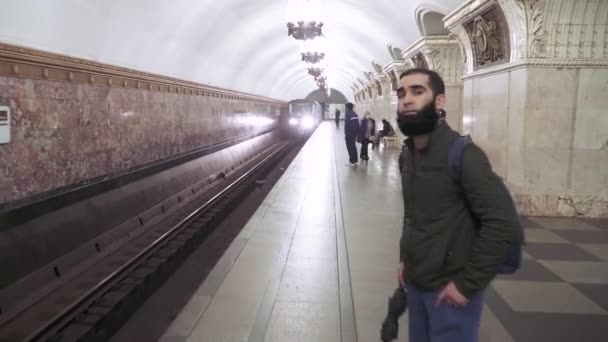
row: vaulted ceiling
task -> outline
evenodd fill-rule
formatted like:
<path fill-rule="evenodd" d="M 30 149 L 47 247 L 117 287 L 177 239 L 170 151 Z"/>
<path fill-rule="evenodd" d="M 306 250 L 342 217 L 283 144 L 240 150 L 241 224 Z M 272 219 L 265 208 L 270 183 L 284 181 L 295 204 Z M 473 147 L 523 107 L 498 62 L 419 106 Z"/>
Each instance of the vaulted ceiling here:
<path fill-rule="evenodd" d="M 0 15 L 0 42 L 14 44 L 83 58 L 249 93 L 287 100 L 304 97 L 317 88 L 313 78 L 307 74 L 307 65 L 301 61 L 298 41 L 287 36 L 286 19 L 287 0 L 115 0 L 92 1 L 70 0 L 3 0 Z M 371 60 L 383 65 L 390 61 L 387 44 L 403 48 L 408 46 L 422 35 L 416 21 L 416 9 L 422 4 L 440 13 L 447 13 L 461 4 L 463 0 L 321 0 L 325 12 L 323 32 L 327 38 L 333 78 L 329 84 L 352 100 L 351 85 L 367 71 L 372 71 Z M 441 15 L 430 13 L 425 16 L 427 34 L 443 34 Z"/>

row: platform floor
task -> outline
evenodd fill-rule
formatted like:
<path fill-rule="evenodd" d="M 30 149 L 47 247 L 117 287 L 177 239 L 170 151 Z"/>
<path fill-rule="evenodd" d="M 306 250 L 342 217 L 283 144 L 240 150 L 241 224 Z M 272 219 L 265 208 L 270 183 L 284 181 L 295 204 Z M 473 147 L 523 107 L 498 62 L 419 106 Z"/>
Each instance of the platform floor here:
<path fill-rule="evenodd" d="M 383 149 L 370 152 L 370 160 L 354 167 L 348 167 L 342 125 L 338 131 L 333 122 L 324 122 L 315 132 L 243 230 L 162 338 L 161 342 L 196 341 L 239 341 L 258 342 L 269 341 L 360 342 L 379 341 L 379 330 L 387 308 L 387 298 L 395 289 L 399 241 L 403 211 L 397 162 L 398 150 Z M 487 292 L 480 332 L 480 342 L 608 341 L 608 223 L 604 221 L 546 218 L 524 218 L 528 242 L 524 267 L 517 275 L 495 279 Z M 407 313 L 401 320 L 399 341 L 407 341 Z"/>

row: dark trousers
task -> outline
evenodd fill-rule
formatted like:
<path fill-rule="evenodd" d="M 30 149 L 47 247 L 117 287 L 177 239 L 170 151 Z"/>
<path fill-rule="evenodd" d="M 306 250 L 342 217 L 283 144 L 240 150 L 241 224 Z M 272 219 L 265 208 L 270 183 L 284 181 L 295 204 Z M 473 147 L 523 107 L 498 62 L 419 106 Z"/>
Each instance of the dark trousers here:
<path fill-rule="evenodd" d="M 368 144 L 370 143 L 370 139 L 366 138 L 363 138 L 362 140 L 362 144 L 361 148 L 360 157 L 362 160 L 366 160 L 369 159 L 368 152 Z"/>
<path fill-rule="evenodd" d="M 407 293 L 409 317 L 409 340 L 413 342 L 477 342 L 480 322 L 483 305 L 483 290 L 476 293 L 470 298 L 466 306 L 462 308 L 456 308 L 451 306 L 444 302 L 438 308 L 434 305 L 441 290 L 426 292 L 421 291 L 409 282 L 406 283 Z"/>
<path fill-rule="evenodd" d="M 386 136 L 388 136 L 388 133 L 382 130 L 378 132 L 379 133 L 375 142 L 374 145 L 379 147 L 381 139 Z"/>
<path fill-rule="evenodd" d="M 356 140 L 356 136 L 346 136 L 345 138 L 347 150 L 349 155 L 349 162 L 352 163 L 357 163 L 358 161 L 357 153 Z"/>

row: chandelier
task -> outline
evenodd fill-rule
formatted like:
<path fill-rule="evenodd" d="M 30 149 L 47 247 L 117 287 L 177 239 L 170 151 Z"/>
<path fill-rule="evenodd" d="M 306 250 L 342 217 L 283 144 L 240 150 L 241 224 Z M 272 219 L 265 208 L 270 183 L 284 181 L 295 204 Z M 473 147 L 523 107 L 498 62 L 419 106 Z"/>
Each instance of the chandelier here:
<path fill-rule="evenodd" d="M 320 76 L 322 77 L 318 77 L 317 82 L 318 87 L 321 89 L 326 89 L 327 81 L 327 77 L 325 76 Z"/>
<path fill-rule="evenodd" d="M 317 37 L 322 35 L 322 29 L 323 23 L 317 23 L 314 21 L 307 23 L 302 22 L 304 21 L 298 21 L 297 24 L 298 26 L 291 22 L 287 23 L 288 31 L 288 36 L 292 36 L 296 39 L 301 40 L 313 39 Z"/>
<path fill-rule="evenodd" d="M 321 5 L 321 0 L 287 0 L 287 21 L 288 35 L 299 41 L 300 52 L 302 62 L 314 64 L 307 68 L 309 73 L 314 79 L 319 89 L 329 96 L 330 92 L 329 80 L 333 78 L 331 70 L 327 62 L 328 58 L 331 59 L 332 54 L 330 50 L 331 46 L 327 43 L 322 31 L 324 26 L 323 19 L 323 9 Z"/>
<path fill-rule="evenodd" d="M 312 76 L 313 76 L 315 80 L 322 74 L 324 69 L 323 68 L 315 67 L 310 67 L 312 68 L 308 68 L 308 73 Z"/>
<path fill-rule="evenodd" d="M 323 25 L 322 16 L 322 9 L 320 0 L 288 0 L 287 7 L 287 20 L 288 36 L 292 36 L 298 40 L 308 40 L 313 39 L 322 35 L 322 29 Z"/>
<path fill-rule="evenodd" d="M 306 63 L 310 63 L 314 64 L 318 63 L 325 57 L 325 53 L 311 52 L 304 52 L 306 53 L 301 53 L 302 59 L 302 61 Z"/>

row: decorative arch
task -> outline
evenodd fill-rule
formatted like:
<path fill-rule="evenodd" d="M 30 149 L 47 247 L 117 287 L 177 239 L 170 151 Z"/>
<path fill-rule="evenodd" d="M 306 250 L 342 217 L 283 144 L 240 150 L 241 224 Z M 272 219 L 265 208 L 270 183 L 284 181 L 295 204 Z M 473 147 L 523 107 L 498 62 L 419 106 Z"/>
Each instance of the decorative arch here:
<path fill-rule="evenodd" d="M 321 103 L 342 104 L 347 103 L 348 101 L 345 95 L 339 91 L 333 88 L 330 88 L 330 95 L 328 98 L 324 91 L 322 91 L 319 89 L 313 91 L 307 95 L 306 100 L 313 100 Z"/>
<path fill-rule="evenodd" d="M 377 89 L 377 96 L 379 97 L 383 95 L 383 92 L 382 87 L 379 81 L 377 80 L 375 80 L 375 84 Z"/>
<path fill-rule="evenodd" d="M 429 15 L 431 16 L 426 18 L 426 24 L 434 23 L 437 19 L 441 18 L 449 13 L 449 11 L 447 8 L 437 5 L 429 3 L 422 3 L 416 8 L 415 13 L 415 18 L 416 24 L 420 34 L 424 36 L 443 34 L 446 35 L 450 32 L 443 26 L 443 22 L 441 20 L 437 21 L 442 25 L 444 31 L 440 32 L 436 32 L 438 28 L 425 27 L 425 17 Z"/>
<path fill-rule="evenodd" d="M 398 76 L 396 70 L 391 70 L 388 74 L 388 75 L 390 79 L 391 90 L 394 91 L 396 91 L 398 87 L 398 79 L 397 81 Z"/>
<path fill-rule="evenodd" d="M 428 63 L 426 59 L 426 57 L 422 52 L 418 52 L 410 59 L 411 63 L 412 64 L 414 68 L 420 68 L 427 69 L 429 68 Z"/>

